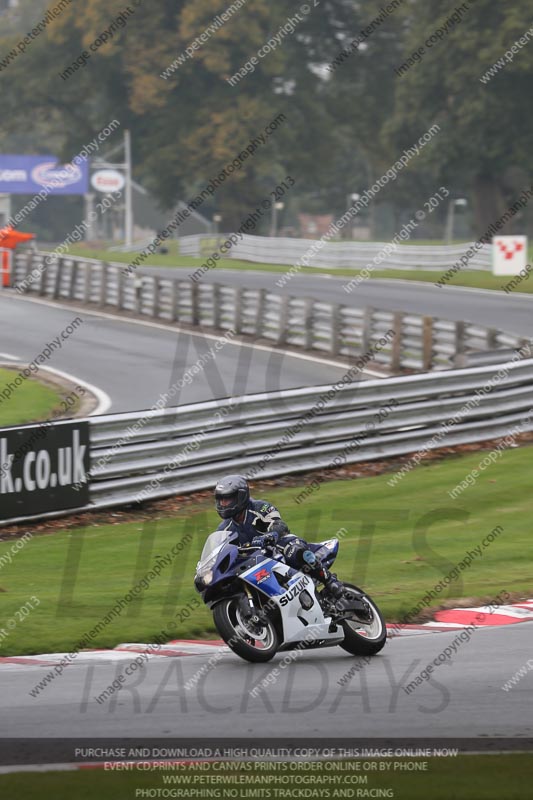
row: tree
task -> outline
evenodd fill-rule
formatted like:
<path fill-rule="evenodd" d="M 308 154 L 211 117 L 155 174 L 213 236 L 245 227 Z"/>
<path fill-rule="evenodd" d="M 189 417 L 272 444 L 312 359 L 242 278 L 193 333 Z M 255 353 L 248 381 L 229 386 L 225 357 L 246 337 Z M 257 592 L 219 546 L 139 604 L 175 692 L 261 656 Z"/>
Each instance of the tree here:
<path fill-rule="evenodd" d="M 451 15 L 442 13 L 441 4 L 433 0 L 415 0 L 411 5 L 402 63 L 419 47 L 424 47 L 423 59 L 397 80 L 394 111 L 388 130 L 390 141 L 402 148 L 419 130 L 437 122 L 443 130 L 433 145 L 425 151 L 426 162 L 417 169 L 431 170 L 438 180 L 451 186 L 461 186 L 469 193 L 473 203 L 476 235 L 480 236 L 503 215 L 523 189 L 532 183 L 530 159 L 533 143 L 533 109 L 528 101 L 533 77 L 533 47 L 525 48 L 486 84 L 480 80 L 485 73 L 525 32 L 530 6 L 527 0 L 518 0 L 510 5 L 498 4 L 485 0 L 470 1 L 466 11 L 443 39 L 428 47 L 426 42 L 437 28 L 443 28 Z"/>
<path fill-rule="evenodd" d="M 44 142 L 66 161 L 114 118 L 133 133 L 135 176 L 151 189 L 165 209 L 194 197 L 281 113 L 287 121 L 206 200 L 201 211 L 223 213 L 223 227 L 236 227 L 288 173 L 297 181 L 290 199 L 318 213 L 344 213 L 347 194 L 367 188 L 437 121 L 443 132 L 387 186 L 381 189 L 375 203 L 394 207 L 396 228 L 405 212 L 418 208 L 442 184 L 471 198 L 475 211 L 476 231 L 480 236 L 503 212 L 531 180 L 532 108 L 528 101 L 533 67 L 533 47 L 526 46 L 485 85 L 479 79 L 525 31 L 528 7 L 526 0 L 516 0 L 511 7 L 482 0 L 468 0 L 458 22 L 452 22 L 438 0 L 393 0 L 386 15 L 371 0 L 323 0 L 289 8 L 279 0 L 248 0 L 221 25 L 213 20 L 222 13 L 219 0 L 161 0 L 141 3 L 109 41 L 93 53 L 91 46 L 125 8 L 122 0 L 88 0 L 82 5 L 72 3 L 0 77 L 3 93 L 3 137 L 19 137 L 20 147 L 41 150 Z M 425 48 L 423 59 L 399 77 L 395 70 L 420 46 Z M 65 81 L 60 76 L 87 49 L 89 60 Z M 438 28 L 445 31 L 430 48 L 424 43 Z M 276 38 L 280 41 L 260 59 L 258 51 Z M 349 45 L 365 28 L 369 31 L 355 49 Z M 352 51 L 332 69 L 328 68 L 344 49 Z M 228 83 L 248 63 L 249 74 Z M 1 43 L 9 51 L 16 39 L 7 36 Z"/>

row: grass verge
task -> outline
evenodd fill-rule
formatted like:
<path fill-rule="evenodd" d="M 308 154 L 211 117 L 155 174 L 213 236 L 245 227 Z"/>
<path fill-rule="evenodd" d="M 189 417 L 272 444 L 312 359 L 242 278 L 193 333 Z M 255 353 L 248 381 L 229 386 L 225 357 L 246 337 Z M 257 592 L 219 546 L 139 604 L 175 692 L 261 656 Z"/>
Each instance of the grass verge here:
<path fill-rule="evenodd" d="M 340 554 L 335 567 L 341 577 L 363 586 L 376 599 L 389 621 L 402 618 L 490 533 L 500 525 L 502 530 L 439 595 L 434 604 L 466 598 L 493 597 L 502 591 L 528 593 L 533 589 L 529 561 L 524 557 L 530 548 L 530 497 L 533 446 L 502 451 L 498 461 L 482 473 L 479 479 L 454 501 L 447 493 L 483 460 L 483 453 L 447 459 L 414 469 L 392 488 L 386 483 L 391 473 L 363 479 L 325 482 L 301 504 L 295 502 L 303 487 L 274 488 L 266 498 L 278 506 L 292 531 L 313 542 L 338 534 L 341 539 Z M 144 579 L 142 590 L 92 637 L 89 647 L 109 647 L 125 641 L 151 642 L 164 630 L 172 639 L 216 636 L 210 611 L 199 602 L 192 584 L 193 572 L 205 539 L 219 521 L 208 498 L 192 514 L 186 510 L 173 517 L 121 524 L 105 524 L 35 536 L 10 558 L 13 540 L 0 543 L 0 655 L 67 651 L 108 615 L 112 607 Z M 21 609 L 34 596 L 40 601 L 20 621 Z M 179 553 L 172 557 L 171 547 L 186 540 Z M 163 563 L 158 574 L 148 580 L 152 567 Z"/>
<path fill-rule="evenodd" d="M 59 406 L 61 395 L 56 389 L 34 378 L 27 378 L 13 392 L 12 396 L 6 400 L 0 399 L 0 428 L 48 419 Z M 17 376 L 19 369 L 6 369 L 0 368 L 0 394 Z"/>
<path fill-rule="evenodd" d="M 199 771 L 190 769 L 143 771 L 138 770 L 115 772 L 95 770 L 4 775 L 0 777 L 0 793 L 2 797 L 38 800 L 45 796 L 63 799 L 74 797 L 78 800 L 130 800 L 135 797 L 194 797 L 213 796 L 241 798 L 305 796 L 293 791 L 302 786 L 302 778 L 309 782 L 303 786 L 322 792 L 322 797 L 394 797 L 398 800 L 504 800 L 525 800 L 531 797 L 531 785 L 533 778 L 533 760 L 530 754 L 483 755 L 425 759 L 427 771 L 410 772 L 399 769 L 405 760 L 374 761 L 377 770 L 302 770 L 282 772 L 265 769 L 244 769 L 249 762 L 243 762 L 237 771 L 213 769 Z M 379 768 L 385 763 L 392 767 L 386 771 Z M 167 786 L 164 778 L 177 781 Z M 336 776 L 340 782 L 331 784 L 332 776 Z M 308 796 L 319 797 L 316 791 Z M 300 766 L 312 766 L 307 762 Z M 359 785 L 354 782 L 365 779 Z M 340 767 L 350 766 L 345 762 Z"/>

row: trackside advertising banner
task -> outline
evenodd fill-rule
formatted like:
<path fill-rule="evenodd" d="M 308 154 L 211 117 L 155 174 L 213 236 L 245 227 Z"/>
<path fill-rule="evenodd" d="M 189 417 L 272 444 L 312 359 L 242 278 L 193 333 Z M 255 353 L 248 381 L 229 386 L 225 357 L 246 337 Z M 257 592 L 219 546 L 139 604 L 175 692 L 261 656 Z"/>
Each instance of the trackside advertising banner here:
<path fill-rule="evenodd" d="M 79 159 L 79 163 L 75 164 L 60 165 L 54 155 L 37 155 L 33 156 L 17 155 L 0 155 L 0 193 L 15 194 L 27 194 L 36 195 L 45 190 L 46 194 L 67 195 L 79 195 L 86 194 L 89 190 L 89 176 L 88 161 L 84 159 Z"/>
<path fill-rule="evenodd" d="M 45 423 L 14 428 L 0 428 L 0 519 L 4 520 L 29 515 L 83 506 L 89 502 L 88 476 L 89 468 L 89 427 L 87 422 L 68 422 Z"/>

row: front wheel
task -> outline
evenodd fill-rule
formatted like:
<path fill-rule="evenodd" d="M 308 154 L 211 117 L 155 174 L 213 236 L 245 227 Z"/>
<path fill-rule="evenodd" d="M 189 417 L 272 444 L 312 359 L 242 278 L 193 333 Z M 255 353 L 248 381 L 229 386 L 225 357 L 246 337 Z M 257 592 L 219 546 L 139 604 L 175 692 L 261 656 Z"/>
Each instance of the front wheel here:
<path fill-rule="evenodd" d="M 385 621 L 379 609 L 369 596 L 365 594 L 357 587 L 344 582 L 345 589 L 356 591 L 358 595 L 362 595 L 361 599 L 370 607 L 370 621 L 366 624 L 353 620 L 345 620 L 341 622 L 346 639 L 339 645 L 351 654 L 361 656 L 377 654 L 384 646 L 387 638 L 387 633 Z"/>
<path fill-rule="evenodd" d="M 222 638 L 232 651 L 245 660 L 256 663 L 270 661 L 277 651 L 279 646 L 279 636 L 272 622 L 268 618 L 256 625 L 242 614 L 239 596 L 223 600 L 214 607 L 213 612 L 214 622 L 217 629 Z"/>

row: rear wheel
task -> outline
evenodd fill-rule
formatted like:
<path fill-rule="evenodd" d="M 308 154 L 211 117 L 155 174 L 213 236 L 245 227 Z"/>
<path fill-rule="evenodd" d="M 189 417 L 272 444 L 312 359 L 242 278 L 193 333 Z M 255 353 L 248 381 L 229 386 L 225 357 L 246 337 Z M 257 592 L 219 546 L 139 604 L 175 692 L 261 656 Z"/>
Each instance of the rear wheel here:
<path fill-rule="evenodd" d="M 242 614 L 241 598 L 233 597 L 223 600 L 214 607 L 213 614 L 215 625 L 219 633 L 231 650 L 245 660 L 256 663 L 269 661 L 277 652 L 279 645 L 279 636 L 271 620 L 266 619 L 256 624 Z"/>
<path fill-rule="evenodd" d="M 361 616 L 361 621 L 356 618 L 352 620 L 345 620 L 341 623 L 346 637 L 340 646 L 348 652 L 354 655 L 373 655 L 377 653 L 384 647 L 387 637 L 387 633 L 385 621 L 379 609 L 369 596 L 365 594 L 357 587 L 344 582 L 344 586 L 348 591 L 352 590 L 368 605 L 368 621 Z"/>

